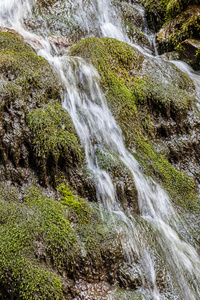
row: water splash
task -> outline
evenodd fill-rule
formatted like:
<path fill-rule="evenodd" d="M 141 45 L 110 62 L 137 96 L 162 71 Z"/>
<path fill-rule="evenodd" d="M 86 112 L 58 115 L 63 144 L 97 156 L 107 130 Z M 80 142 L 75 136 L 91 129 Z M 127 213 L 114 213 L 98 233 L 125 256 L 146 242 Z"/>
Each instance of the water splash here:
<path fill-rule="evenodd" d="M 30 0 L 17 0 L 19 1 L 13 0 L 9 0 L 5 1 L 1 0 L 0 3 L 0 26 L 5 27 L 13 28 L 17 30 L 21 30 L 23 27 L 23 23 L 24 19 L 31 15 L 32 11 L 32 6 Z"/>

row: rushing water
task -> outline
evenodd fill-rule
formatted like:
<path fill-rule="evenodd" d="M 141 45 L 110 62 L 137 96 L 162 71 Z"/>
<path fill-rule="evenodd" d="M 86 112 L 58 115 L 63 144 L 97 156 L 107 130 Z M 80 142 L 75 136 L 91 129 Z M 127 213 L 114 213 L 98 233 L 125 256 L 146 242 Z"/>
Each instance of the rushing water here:
<path fill-rule="evenodd" d="M 161 256 L 165 266 L 170 286 L 177 290 L 178 296 L 167 295 L 173 299 L 196 300 L 200 298 L 199 284 L 200 272 L 200 261 L 194 248 L 179 237 L 177 224 L 180 220 L 173 208 L 165 191 L 154 181 L 145 177 L 140 170 L 139 164 L 125 147 L 121 130 L 109 110 L 99 84 L 100 79 L 96 70 L 82 59 L 77 57 L 60 56 L 51 54 L 56 52 L 56 48 L 50 45 L 47 39 L 26 30 L 23 22 L 24 18 L 32 17 L 32 6 L 35 2 L 19 0 L 0 0 L 0 26 L 12 28 L 18 31 L 34 48 L 36 40 L 38 54 L 44 57 L 58 70 L 64 89 L 63 106 L 70 113 L 81 142 L 85 149 L 85 155 L 88 169 L 96 185 L 96 191 L 103 218 L 103 212 L 105 208 L 110 211 L 113 220 L 121 220 L 116 223 L 116 229 L 120 233 L 125 255 L 130 266 L 133 262 L 135 252 L 140 261 L 140 272 L 144 282 L 142 291 L 145 299 L 168 299 L 159 290 L 156 283 L 156 272 L 155 263 L 157 252 Z M 130 43 L 115 9 L 110 0 L 99 0 L 86 2 L 80 1 L 62 1 L 67 15 L 69 15 L 68 9 L 74 13 L 74 18 L 80 27 L 87 30 L 87 35 L 97 33 L 98 36 L 105 36 L 114 37 Z M 138 193 L 138 202 L 140 213 L 140 222 L 133 218 L 129 212 L 124 211 L 117 199 L 115 187 L 110 176 L 106 171 L 99 168 L 95 152 L 99 148 L 114 153 L 131 173 Z M 191 70 L 186 71 L 194 81 L 198 89 L 198 73 L 193 79 Z M 152 56 L 139 46 L 133 45 L 142 51 L 147 57 Z M 150 243 L 153 235 L 155 239 L 155 247 Z M 92 19 L 95 15 L 95 21 L 92 26 Z"/>

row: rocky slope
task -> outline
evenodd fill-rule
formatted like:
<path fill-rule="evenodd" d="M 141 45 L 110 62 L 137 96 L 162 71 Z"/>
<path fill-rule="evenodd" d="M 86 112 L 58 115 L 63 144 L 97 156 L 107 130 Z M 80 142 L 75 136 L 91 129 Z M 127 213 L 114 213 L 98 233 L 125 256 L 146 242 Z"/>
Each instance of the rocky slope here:
<path fill-rule="evenodd" d="M 45 59 L 37 55 L 34 50 L 12 31 L 2 28 L 0 34 L 0 200 L 0 299 L 108 299 L 108 295 L 114 299 L 142 299 L 142 287 L 147 279 L 141 275 L 141 265 L 135 252 L 133 262 L 125 255 L 121 241 L 122 232 L 117 232 L 114 222 L 104 207 L 104 219 L 97 203 L 95 184 L 86 168 L 83 150 L 68 112 L 61 107 L 62 87 L 59 75 Z M 191 229 L 191 243 L 198 249 L 199 245 L 198 224 L 199 203 L 198 190 L 200 170 L 200 114 L 198 110 L 194 84 L 189 77 L 175 66 L 167 61 L 147 56 L 128 44 L 111 38 L 101 38 L 97 27 L 93 27 L 93 34 L 97 37 L 87 38 L 89 32 L 77 22 L 70 22 L 69 15 L 60 13 L 64 10 L 60 1 L 37 1 L 33 17 L 26 20 L 26 26 L 31 30 L 43 33 L 44 29 L 42 23 L 45 17 L 47 23 L 49 39 L 59 47 L 61 53 L 68 51 L 69 45 L 77 43 L 69 50 L 69 56 L 81 56 L 96 67 L 100 75 L 101 87 L 105 93 L 109 108 L 123 131 L 126 145 L 138 161 L 145 175 L 153 178 L 165 188 L 175 206 L 181 211 L 183 217 L 187 214 L 189 220 L 193 220 L 195 226 Z M 158 46 L 160 53 L 177 50 L 181 57 L 189 60 L 192 66 L 199 70 L 199 48 L 187 56 L 188 43 L 198 44 L 199 28 L 198 1 L 149 1 L 140 1 L 145 5 L 147 18 L 151 27 L 161 31 L 157 34 Z M 98 166 L 107 171 L 115 184 L 117 197 L 124 209 L 131 212 L 137 227 L 147 235 L 147 241 L 151 241 L 151 247 L 158 247 L 155 252 L 156 282 L 163 299 L 175 299 L 178 289 L 170 284 L 162 250 L 155 244 L 158 238 L 139 215 L 138 198 L 136 187 L 130 172 L 116 156 L 97 147 L 96 154 Z M 116 12 L 120 12 L 128 35 L 133 41 L 150 49 L 151 45 L 143 31 L 145 26 L 143 13 L 129 3 L 122 1 L 115 1 Z M 76 7 L 69 2 L 70 9 L 75 11 Z M 178 2 L 179 6 L 174 11 L 174 5 Z M 95 20 L 91 19 L 88 26 Z"/>

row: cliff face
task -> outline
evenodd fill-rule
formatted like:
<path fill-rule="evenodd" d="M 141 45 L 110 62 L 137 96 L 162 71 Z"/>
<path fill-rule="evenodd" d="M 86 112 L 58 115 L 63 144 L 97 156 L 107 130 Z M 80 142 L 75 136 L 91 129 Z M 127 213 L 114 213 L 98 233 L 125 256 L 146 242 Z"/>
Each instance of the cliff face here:
<path fill-rule="evenodd" d="M 112 182 L 116 199 L 128 219 L 110 216 L 109 206 L 98 205 L 100 197 L 96 191 L 99 184 L 87 166 L 83 143 L 77 133 L 69 112 L 61 106 L 66 93 L 60 73 L 44 58 L 35 53 L 41 46 L 37 40 L 30 42 L 32 47 L 27 43 L 28 39 L 16 31 L 2 27 L 0 33 L 0 202 L 0 299 L 145 299 L 149 299 L 151 281 L 145 271 L 148 259 L 140 254 L 146 246 L 154 256 L 155 284 L 163 298 L 176 299 L 183 296 L 178 281 L 173 285 L 168 276 L 176 276 L 170 273 L 159 238 L 160 232 L 153 228 L 141 214 L 140 193 L 130 170 L 115 152 L 105 147 L 104 140 L 100 146 L 94 137 L 91 141 L 96 168 L 104 170 Z M 183 59 L 199 70 L 200 59 L 199 45 L 200 17 L 198 1 L 114 1 L 112 19 L 123 24 L 121 33 L 125 34 L 129 43 L 123 42 L 111 37 L 101 37 L 101 31 L 98 25 L 99 17 L 96 12 L 100 8 L 85 0 L 83 10 L 88 16 L 86 25 L 77 17 L 81 7 L 70 2 L 37 0 L 33 8 L 33 14 L 24 21 L 26 27 L 31 31 L 46 35 L 51 44 L 52 50 L 58 57 L 67 53 L 68 57 L 81 57 L 96 68 L 99 74 L 98 81 L 104 94 L 109 108 L 122 130 L 126 147 L 140 165 L 140 169 L 146 178 L 152 178 L 164 188 L 175 208 L 179 210 L 182 218 L 194 224 L 188 227 L 189 234 L 180 230 L 180 236 L 199 250 L 199 223 L 200 147 L 200 114 L 197 107 L 198 101 L 194 83 L 189 76 L 166 59 L 156 58 L 149 54 L 152 46 L 146 34 L 146 16 L 150 28 L 158 32 L 156 37 L 158 52 L 168 58 L 172 55 Z M 127 228 L 132 219 L 137 232 L 142 237 L 135 249 L 128 239 Z M 79 88 L 84 88 L 89 95 L 89 84 L 83 76 Z M 145 52 L 131 44 L 136 43 L 146 49 Z"/>

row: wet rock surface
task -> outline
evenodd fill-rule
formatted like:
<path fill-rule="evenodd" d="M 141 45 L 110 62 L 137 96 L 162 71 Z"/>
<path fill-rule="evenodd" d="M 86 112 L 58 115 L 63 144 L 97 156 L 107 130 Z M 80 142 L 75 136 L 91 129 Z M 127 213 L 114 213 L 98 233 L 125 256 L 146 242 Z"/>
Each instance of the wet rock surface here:
<path fill-rule="evenodd" d="M 38 57 L 27 43 L 26 44 L 17 37 L 12 34 L 6 33 L 0 33 L 0 43 L 1 57 L 0 61 L 1 83 L 1 111 L 0 116 L 1 124 L 0 137 L 1 148 L 0 152 L 1 170 L 1 181 L 7 180 L 11 180 L 20 184 L 21 183 L 28 180 L 28 174 L 31 174 L 28 170 L 29 164 L 31 160 L 31 149 L 30 132 L 27 123 L 27 115 L 31 110 L 41 106 L 46 102 L 56 99 L 59 101 L 60 97 L 60 91 L 59 84 L 57 80 L 57 76 L 44 59 Z"/>
<path fill-rule="evenodd" d="M 198 1 L 168 1 L 162 0 L 155 3 L 152 1 L 146 1 L 145 5 L 147 13 L 147 18 L 151 27 L 156 31 L 158 31 L 157 36 L 157 47 L 160 54 L 173 51 L 178 51 L 180 55 L 180 58 L 190 64 L 194 69 L 199 70 L 200 66 L 199 63 L 199 59 L 200 21 L 200 7 Z M 158 8 L 156 11 L 156 6 Z"/>
<path fill-rule="evenodd" d="M 143 264 L 138 260 L 141 254 L 131 248 L 123 231 L 117 231 L 116 227 L 126 230 L 126 222 L 116 226 L 118 219 L 114 220 L 105 208 L 98 208 L 95 182 L 85 166 L 84 153 L 68 113 L 61 107 L 62 89 L 58 75 L 44 58 L 37 56 L 34 50 L 22 40 L 22 36 L 14 29 L 0 28 L 0 183 L 0 239 L 0 298 L 5 299 L 97 299 L 142 299 L 149 296 L 141 289 L 145 284 L 150 290 L 154 283 L 145 269 L 149 262 L 148 257 L 143 259 Z M 60 1 L 38 0 L 34 10 L 34 17 L 27 18 L 25 22 L 28 28 L 41 34 L 48 28 L 48 40 L 57 47 L 58 55 L 68 53 L 81 56 L 94 65 L 98 70 L 101 77 L 101 85 L 105 93 L 108 105 L 122 129 L 127 147 L 139 162 L 145 174 L 157 180 L 164 187 L 187 220 L 196 225 L 191 229 L 191 239 L 186 237 L 198 250 L 199 244 L 199 230 L 196 185 L 200 183 L 200 163 L 199 159 L 200 147 L 200 116 L 196 106 L 194 85 L 187 75 L 171 64 L 160 59 L 149 58 L 127 44 L 108 38 L 86 38 L 89 31 L 81 25 L 81 21 L 62 14 L 63 7 Z M 131 216 L 145 238 L 142 247 L 147 244 L 154 257 L 155 281 L 163 299 L 177 299 L 177 287 L 171 285 L 162 249 L 157 246 L 159 237 L 139 214 L 138 193 L 131 174 L 121 161 L 111 152 L 96 145 L 96 165 L 107 171 L 114 184 L 117 198 L 127 215 Z M 160 53 L 170 51 L 166 56 L 175 55 L 187 60 L 198 69 L 199 57 L 199 7 L 196 0 L 183 4 L 173 20 L 158 33 L 157 38 Z M 134 1 L 115 1 L 115 14 L 120 12 L 126 33 L 132 41 L 149 48 L 148 39 L 142 31 L 145 27 L 144 10 L 130 4 Z M 137 1 L 146 5 L 147 18 L 152 28 L 159 29 L 164 23 L 167 1 Z M 175 47 L 170 44 L 170 38 L 176 39 L 182 25 L 188 20 L 186 34 L 178 42 Z M 94 26 L 92 31 L 95 36 L 100 36 L 99 28 Z M 37 40 L 30 42 L 37 50 L 41 47 Z M 69 2 L 70 9 L 76 17 L 76 7 Z M 87 25 L 91 27 L 95 20 L 94 14 Z M 81 38 L 85 39 L 69 50 Z M 91 9 L 89 1 L 85 1 L 85 5 Z M 195 26 L 190 20 L 195 17 Z M 127 246 L 125 251 L 122 239 Z M 191 208 L 196 213 L 190 214 Z"/>
<path fill-rule="evenodd" d="M 102 77 L 102 85 L 105 90 L 109 107 L 123 130 L 126 141 L 129 148 L 135 147 L 146 159 L 145 164 L 151 159 L 150 165 L 154 168 L 154 172 L 161 183 L 170 181 L 168 176 L 177 176 L 168 164 L 163 158 L 167 158 L 168 161 L 174 165 L 179 165 L 180 170 L 186 171 L 198 181 L 199 159 L 198 161 L 199 151 L 199 115 L 196 109 L 195 91 L 194 86 L 189 77 L 172 64 L 159 59 L 155 60 L 149 59 L 143 56 L 135 49 L 116 40 L 88 38 L 71 48 L 71 55 L 79 55 L 83 57 L 94 64 Z M 184 184 L 185 178 L 181 184 L 177 182 L 177 187 L 180 187 L 179 197 L 181 193 L 185 194 Z M 184 151 L 177 148 L 177 141 L 180 141 L 180 147 L 184 147 Z M 108 60 L 111 67 L 104 68 Z M 195 164 L 191 166 L 191 154 Z M 155 158 L 155 165 L 151 163 L 154 156 Z M 165 186 L 170 192 L 170 187 Z M 147 146 L 149 142 L 154 144 Z M 192 180 L 190 185 L 194 187 Z M 167 173 L 163 172 L 165 168 Z M 171 171 L 167 171 L 168 167 Z"/>

